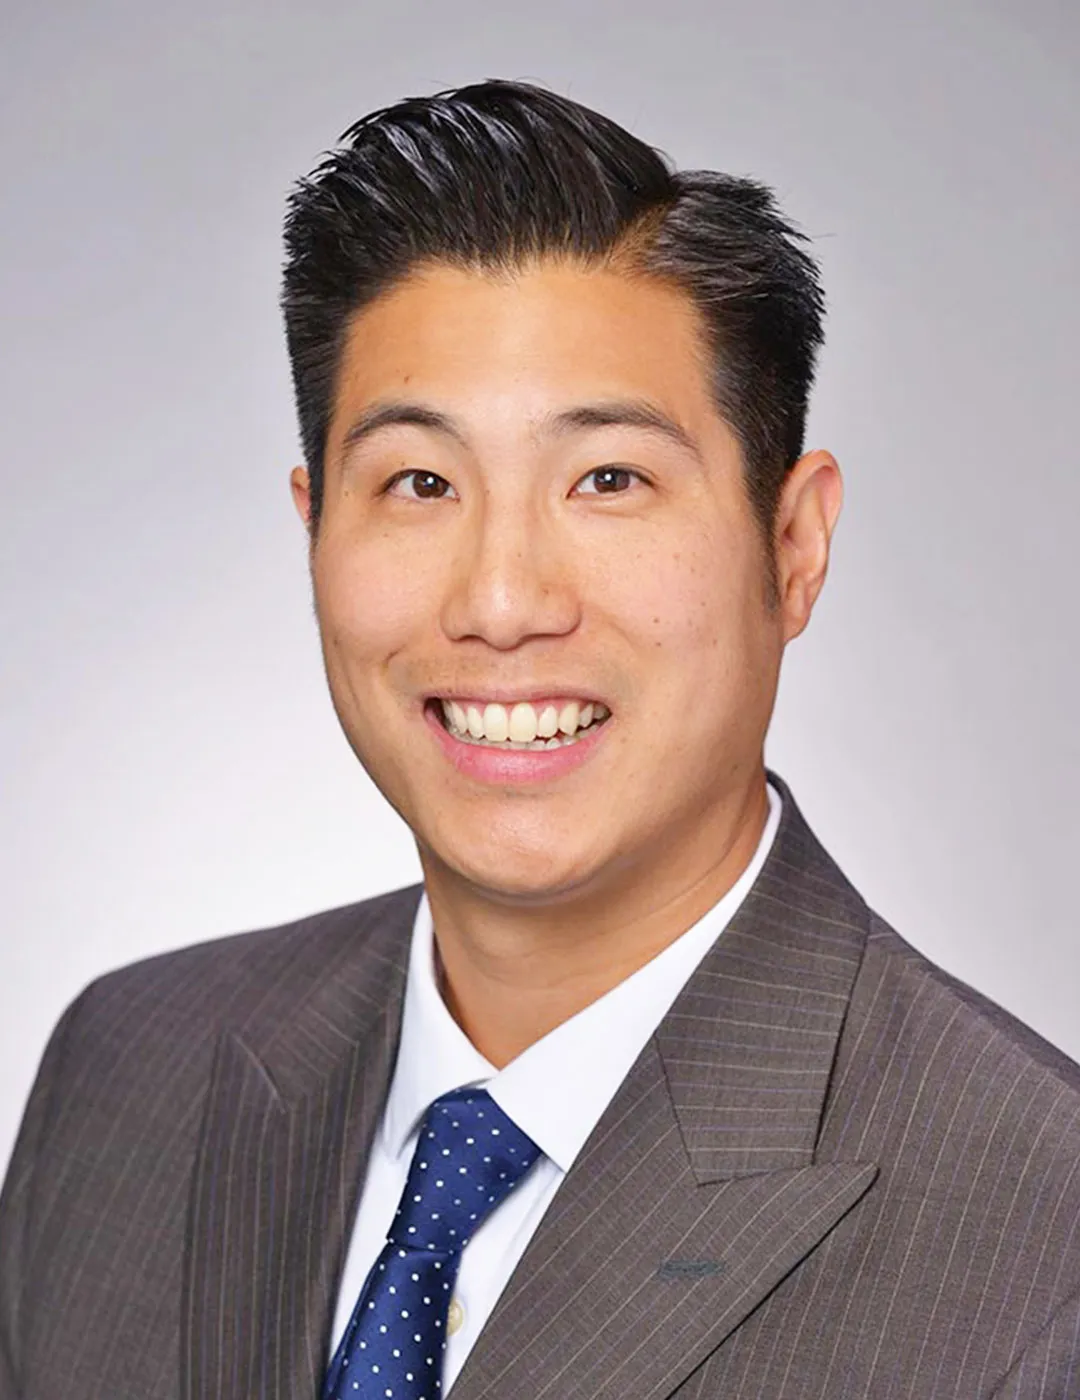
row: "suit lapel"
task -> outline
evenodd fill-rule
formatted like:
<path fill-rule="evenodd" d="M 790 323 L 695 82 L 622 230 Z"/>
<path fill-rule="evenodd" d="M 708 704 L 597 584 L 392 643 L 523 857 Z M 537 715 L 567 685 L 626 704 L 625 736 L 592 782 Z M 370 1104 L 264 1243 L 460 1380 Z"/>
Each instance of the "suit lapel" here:
<path fill-rule="evenodd" d="M 838 1042 L 865 945 L 867 916 L 865 904 L 812 834 L 785 784 L 772 772 L 768 776 L 783 798 L 783 814 L 774 844 L 752 889 L 658 1028 L 656 1039 L 670 1084 L 673 1104 L 696 1178 L 702 1182 L 811 1164 Z"/>
<path fill-rule="evenodd" d="M 336 1290 L 367 1156 L 391 1078 L 399 1029 L 409 933 L 419 890 L 387 898 L 368 914 L 364 927 L 348 930 L 315 979 L 301 1007 L 271 996 L 251 1023 L 221 1036 L 208 1095 L 190 1205 L 182 1326 L 182 1395 L 185 1400 L 234 1400 L 243 1394 L 278 1400 L 317 1395 L 323 1375 Z"/>
<path fill-rule="evenodd" d="M 656 1400 L 671 1394 L 821 1240 L 870 1188 L 878 1169 L 870 1162 L 817 1162 L 814 1151 L 836 1048 L 865 939 L 865 907 L 808 829 L 785 785 L 770 773 L 785 802 L 781 825 L 765 866 L 734 919 L 707 955 L 646 1047 L 564 1181 L 453 1387 L 452 1400 L 488 1400 L 526 1391 L 532 1400 Z"/>

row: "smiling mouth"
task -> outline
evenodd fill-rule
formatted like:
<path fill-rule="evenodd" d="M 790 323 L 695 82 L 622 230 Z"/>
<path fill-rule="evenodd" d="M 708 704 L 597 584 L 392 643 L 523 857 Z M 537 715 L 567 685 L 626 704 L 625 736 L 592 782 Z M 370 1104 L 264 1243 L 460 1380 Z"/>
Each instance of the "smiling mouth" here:
<path fill-rule="evenodd" d="M 435 697 L 426 702 L 446 731 L 457 740 L 470 745 L 507 750 L 546 750 L 572 745 L 608 721 L 611 713 L 605 704 L 589 701 L 559 701 L 534 705 L 525 701 L 509 706 L 496 703 L 462 703 Z"/>

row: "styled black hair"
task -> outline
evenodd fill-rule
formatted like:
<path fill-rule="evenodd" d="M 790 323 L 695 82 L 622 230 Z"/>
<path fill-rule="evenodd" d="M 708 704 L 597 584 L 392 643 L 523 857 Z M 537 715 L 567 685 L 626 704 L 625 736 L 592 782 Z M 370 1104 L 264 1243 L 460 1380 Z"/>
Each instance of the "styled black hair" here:
<path fill-rule="evenodd" d="M 421 263 L 437 261 L 469 269 L 511 269 L 543 255 L 570 255 L 586 264 L 613 261 L 676 285 L 690 295 L 708 329 L 717 406 L 741 442 L 749 496 L 766 541 L 771 541 L 777 499 L 786 474 L 802 452 L 807 402 L 823 332 L 824 301 L 816 264 L 802 246 L 804 238 L 782 215 L 769 188 L 755 181 L 710 171 L 676 171 L 665 157 L 604 116 L 536 85 L 492 80 L 394 104 L 361 118 L 290 196 L 285 227 L 286 258 L 282 299 L 302 443 L 311 482 L 312 530 L 317 529 L 322 499 L 324 454 L 341 350 L 351 317 Z"/>

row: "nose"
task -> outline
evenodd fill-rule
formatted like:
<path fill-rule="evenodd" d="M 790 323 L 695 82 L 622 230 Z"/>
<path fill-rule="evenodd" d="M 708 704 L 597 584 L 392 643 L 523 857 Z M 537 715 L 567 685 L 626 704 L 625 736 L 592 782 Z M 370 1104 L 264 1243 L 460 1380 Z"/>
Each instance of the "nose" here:
<path fill-rule="evenodd" d="M 517 498 L 497 502 L 489 498 L 455 542 L 456 551 L 442 613 L 443 632 L 453 641 L 477 637 L 498 650 L 511 650 L 532 637 L 565 635 L 576 628 L 580 615 L 580 600 L 569 553 L 561 548 L 552 522 Z"/>

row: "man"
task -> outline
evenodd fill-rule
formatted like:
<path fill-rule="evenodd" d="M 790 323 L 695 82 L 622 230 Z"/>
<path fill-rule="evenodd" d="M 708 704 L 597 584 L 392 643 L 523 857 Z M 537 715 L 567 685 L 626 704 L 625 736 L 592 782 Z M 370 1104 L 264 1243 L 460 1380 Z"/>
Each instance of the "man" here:
<path fill-rule="evenodd" d="M 0 1215 L 0 1394 L 3 1400 L 342 1397 L 748 1400 L 752 1397 L 1063 1397 L 1080 1395 L 1080 1070 L 1052 1047 L 913 951 L 867 907 L 811 833 L 762 751 L 785 645 L 805 629 L 825 577 L 842 480 L 828 452 L 803 450 L 804 417 L 824 311 L 815 265 L 763 186 L 708 172 L 680 172 L 605 118 L 535 87 L 491 81 L 367 116 L 292 197 L 284 301 L 306 464 L 294 472 L 332 701 L 355 754 L 416 835 L 424 884 L 302 921 L 157 958 L 100 979 L 67 1011 L 48 1047 L 9 1172 Z"/>

